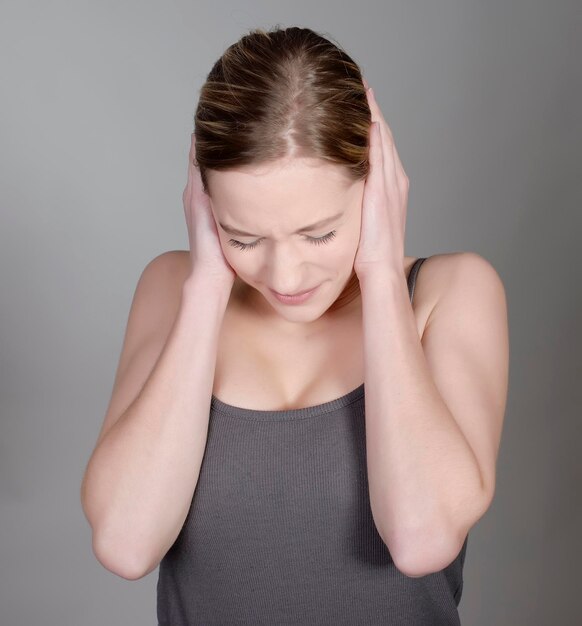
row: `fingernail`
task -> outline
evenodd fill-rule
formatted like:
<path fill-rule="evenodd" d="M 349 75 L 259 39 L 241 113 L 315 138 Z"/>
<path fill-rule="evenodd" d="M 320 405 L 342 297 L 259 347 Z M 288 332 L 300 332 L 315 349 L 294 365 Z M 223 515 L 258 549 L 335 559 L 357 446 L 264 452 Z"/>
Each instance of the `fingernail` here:
<path fill-rule="evenodd" d="M 363 76 L 362 79 L 362 80 L 366 90 L 368 89 L 369 85 L 367 81 Z"/>

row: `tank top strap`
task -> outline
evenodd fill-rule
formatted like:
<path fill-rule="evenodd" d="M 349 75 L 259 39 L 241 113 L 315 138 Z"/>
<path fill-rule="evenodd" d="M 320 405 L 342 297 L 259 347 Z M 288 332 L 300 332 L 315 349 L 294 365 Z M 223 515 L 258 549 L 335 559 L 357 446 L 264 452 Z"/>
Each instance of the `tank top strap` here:
<path fill-rule="evenodd" d="M 417 276 L 420 268 L 422 264 L 426 259 L 426 257 L 419 257 L 413 264 L 408 277 L 407 282 L 409 293 L 410 298 L 410 302 L 412 303 Z"/>

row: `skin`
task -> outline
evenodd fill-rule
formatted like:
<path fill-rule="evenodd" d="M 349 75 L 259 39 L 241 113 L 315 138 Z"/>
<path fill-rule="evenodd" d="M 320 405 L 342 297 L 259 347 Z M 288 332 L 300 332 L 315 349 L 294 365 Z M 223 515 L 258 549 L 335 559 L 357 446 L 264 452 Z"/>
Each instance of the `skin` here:
<path fill-rule="evenodd" d="M 331 307 L 346 286 L 354 270 L 354 262 L 360 238 L 361 212 L 365 181 L 353 181 L 347 176 L 345 168 L 325 161 L 311 158 L 288 158 L 261 168 L 249 168 L 226 171 L 210 171 L 208 175 L 210 202 L 224 256 L 237 274 L 233 291 L 236 303 L 251 310 L 282 333 L 304 335 L 308 326 L 310 331 L 325 327 L 336 313 Z M 319 290 L 305 303 L 297 306 L 284 305 L 271 293 L 270 288 L 280 293 L 291 294 L 302 291 L 320 284 Z M 295 231 L 339 213 L 343 214 L 325 226 L 299 233 Z M 231 235 L 222 226 L 231 226 L 256 236 Z M 333 231 L 336 235 L 326 242 L 314 243 L 310 238 L 324 237 Z M 254 248 L 242 249 L 234 241 L 247 245 L 257 243 Z M 358 305 L 358 298 L 346 307 L 351 310 Z"/>

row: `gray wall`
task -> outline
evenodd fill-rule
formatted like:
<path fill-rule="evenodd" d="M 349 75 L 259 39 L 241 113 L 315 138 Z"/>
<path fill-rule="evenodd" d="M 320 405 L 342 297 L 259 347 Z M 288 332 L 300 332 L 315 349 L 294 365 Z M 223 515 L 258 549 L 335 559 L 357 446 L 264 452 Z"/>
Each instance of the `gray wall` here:
<path fill-rule="evenodd" d="M 3 1 L 0 23 L 0 292 L 2 296 L 0 327 L 0 623 L 14 626 L 155 624 L 155 573 L 131 583 L 105 570 L 91 553 L 90 529 L 79 504 L 80 481 L 106 409 L 135 284 L 146 263 L 162 251 L 189 247 L 181 203 L 194 108 L 203 78 L 223 50 L 251 27 L 305 25 L 335 38 L 360 63 L 389 122 L 411 184 L 407 228 L 407 255 L 419 256 L 462 250 L 476 251 L 492 262 L 504 281 L 509 303 L 511 348 L 510 389 L 493 505 L 470 533 L 461 610 L 462 624 L 508 626 L 579 623 L 580 501 L 581 301 L 578 244 L 581 233 L 580 148 L 581 74 L 574 69 L 582 56 L 579 11 L 573 2 L 508 1 L 372 2 L 342 6 L 333 1 L 238 2 L 81 2 Z"/>

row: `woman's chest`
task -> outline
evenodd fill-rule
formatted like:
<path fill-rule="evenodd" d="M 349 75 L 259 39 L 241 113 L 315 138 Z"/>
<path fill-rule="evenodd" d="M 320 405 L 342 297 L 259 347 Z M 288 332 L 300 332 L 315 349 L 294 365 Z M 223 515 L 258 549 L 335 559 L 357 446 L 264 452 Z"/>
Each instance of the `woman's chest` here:
<path fill-rule="evenodd" d="M 228 309 L 224 317 L 219 339 L 212 395 L 226 404 L 241 408 L 270 411 L 280 411 L 319 405 L 339 398 L 361 386 L 364 381 L 364 319 L 361 295 L 342 314 L 332 318 L 329 324 L 290 334 L 280 331 L 256 317 L 243 313 L 235 306 Z M 434 299 L 434 294 L 426 296 L 416 288 L 415 305 L 412 309 L 420 339 L 422 338 Z M 415 259 L 410 258 L 406 268 L 406 278 L 410 282 L 410 270 Z"/>
<path fill-rule="evenodd" d="M 283 338 L 272 331 L 233 316 L 225 316 L 219 340 L 213 390 L 213 395 L 223 402 L 238 407 L 260 410 L 286 410 L 318 405 L 338 398 L 360 386 L 364 381 L 363 338 L 361 319 L 355 317 L 334 325 L 325 333 L 314 336 Z"/>

